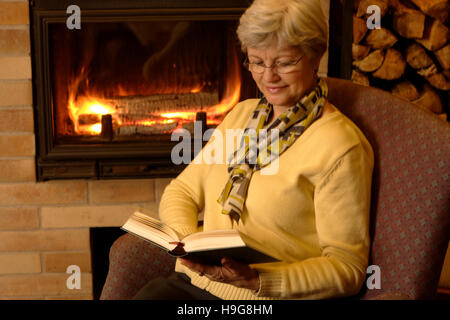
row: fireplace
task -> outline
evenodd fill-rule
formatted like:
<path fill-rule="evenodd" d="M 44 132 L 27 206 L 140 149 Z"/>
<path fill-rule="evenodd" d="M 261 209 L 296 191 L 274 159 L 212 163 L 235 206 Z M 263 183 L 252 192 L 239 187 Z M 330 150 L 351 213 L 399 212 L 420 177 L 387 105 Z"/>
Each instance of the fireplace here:
<path fill-rule="evenodd" d="M 171 150 L 179 141 L 173 138 L 173 133 L 188 132 L 193 137 L 192 144 L 205 142 L 201 135 L 193 135 L 197 127 L 203 132 L 218 125 L 227 113 L 238 101 L 258 95 L 256 87 L 242 65 L 243 59 L 235 33 L 239 17 L 248 5 L 248 1 L 189 1 L 76 1 L 81 13 L 80 29 L 69 29 L 66 23 L 70 14 L 66 13 L 69 1 L 37 0 L 31 3 L 32 33 L 33 85 L 35 96 L 37 151 L 37 180 L 85 178 L 100 179 L 125 178 L 172 177 L 177 175 L 186 164 L 175 165 L 171 160 Z"/>

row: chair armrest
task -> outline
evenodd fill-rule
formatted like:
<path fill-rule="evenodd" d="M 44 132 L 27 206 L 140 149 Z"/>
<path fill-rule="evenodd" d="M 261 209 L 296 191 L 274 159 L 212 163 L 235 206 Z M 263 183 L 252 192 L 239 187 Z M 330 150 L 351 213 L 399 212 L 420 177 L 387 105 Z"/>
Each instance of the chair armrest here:
<path fill-rule="evenodd" d="M 111 247 L 109 257 L 109 271 L 99 300 L 121 300 L 130 299 L 149 281 L 160 276 L 165 277 L 174 272 L 175 259 L 163 250 L 133 235 L 127 233 L 118 238 Z"/>
<path fill-rule="evenodd" d="M 368 299 L 369 300 L 413 300 L 411 297 L 403 293 L 399 292 L 385 292 Z"/>

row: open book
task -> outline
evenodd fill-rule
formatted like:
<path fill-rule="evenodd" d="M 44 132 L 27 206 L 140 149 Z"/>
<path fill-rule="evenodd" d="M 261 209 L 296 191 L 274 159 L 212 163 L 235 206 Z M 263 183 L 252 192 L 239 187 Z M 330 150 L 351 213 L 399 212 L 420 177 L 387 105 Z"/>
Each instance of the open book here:
<path fill-rule="evenodd" d="M 134 212 L 122 227 L 123 230 L 140 237 L 162 248 L 172 255 L 178 257 L 187 255 L 196 257 L 204 263 L 220 265 L 221 258 L 228 257 L 240 262 L 249 264 L 278 261 L 278 260 L 246 245 L 246 244 L 238 231 L 233 229 L 227 230 L 217 230 L 193 233 L 182 239 L 179 236 L 172 228 L 158 220 L 139 212 Z"/>

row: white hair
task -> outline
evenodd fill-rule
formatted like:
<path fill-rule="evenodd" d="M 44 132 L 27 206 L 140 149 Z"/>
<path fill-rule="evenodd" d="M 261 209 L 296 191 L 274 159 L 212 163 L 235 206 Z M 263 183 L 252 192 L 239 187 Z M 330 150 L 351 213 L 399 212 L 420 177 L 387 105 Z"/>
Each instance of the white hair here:
<path fill-rule="evenodd" d="M 268 45 L 272 40 L 276 39 L 285 45 L 296 46 L 300 47 L 310 58 L 321 58 L 327 48 L 328 30 L 328 26 L 319 0 L 255 0 L 240 18 L 240 23 L 237 29 L 237 34 L 242 46 L 242 50 L 246 52 L 248 47 L 263 47 Z"/>

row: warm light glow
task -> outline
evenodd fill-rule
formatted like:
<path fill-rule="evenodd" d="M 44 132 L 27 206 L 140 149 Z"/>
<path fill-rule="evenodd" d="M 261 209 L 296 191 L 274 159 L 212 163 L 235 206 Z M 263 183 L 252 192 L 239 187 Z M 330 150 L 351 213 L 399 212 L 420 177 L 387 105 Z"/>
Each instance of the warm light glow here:
<path fill-rule="evenodd" d="M 176 118 L 190 120 L 195 120 L 196 114 L 196 112 L 176 112 L 172 113 L 168 113 L 160 114 L 161 117 L 168 118 Z"/>
<path fill-rule="evenodd" d="M 98 134 L 100 134 L 102 130 L 102 127 L 101 123 L 96 123 L 98 124 L 91 125 L 88 129 L 87 131 L 90 132 Z"/>
<path fill-rule="evenodd" d="M 208 108 L 208 117 L 213 116 L 221 115 L 227 112 L 235 106 L 239 101 L 241 93 L 241 71 L 237 53 L 233 51 L 233 68 L 231 73 L 227 78 L 225 91 L 224 98 L 220 103 L 212 107 Z"/>
<path fill-rule="evenodd" d="M 114 126 L 134 125 L 151 126 L 161 124 L 178 123 L 177 128 L 172 130 L 179 130 L 183 123 L 191 122 L 196 120 L 196 113 L 204 110 L 207 114 L 207 123 L 210 125 L 218 125 L 225 114 L 239 101 L 240 95 L 241 81 L 240 66 L 236 52 L 233 52 L 232 61 L 234 67 L 230 71 L 226 80 L 223 98 L 217 105 L 211 106 L 200 106 L 195 110 L 189 110 L 159 113 L 157 112 L 148 115 L 148 119 L 144 119 L 126 123 L 120 120 L 116 110 L 113 97 L 106 100 L 106 98 L 93 92 L 90 92 L 83 96 L 79 95 L 78 88 L 81 82 L 89 83 L 83 68 L 81 73 L 74 79 L 69 88 L 68 110 L 70 118 L 74 125 L 74 129 L 77 134 L 88 135 L 97 135 L 101 134 L 102 125 L 101 122 L 102 115 L 111 114 Z M 127 97 L 136 95 L 127 93 L 123 86 L 119 84 L 113 96 Z M 200 84 L 186 90 L 193 94 L 201 92 L 204 86 Z"/>
<path fill-rule="evenodd" d="M 69 115 L 73 122 L 75 127 L 75 131 L 80 134 L 97 135 L 101 133 L 101 115 L 112 114 L 116 113 L 113 107 L 104 102 L 102 102 L 97 98 L 87 97 L 83 97 L 74 102 L 73 99 L 69 99 Z M 79 125 L 79 119 L 81 115 L 99 115 L 98 119 L 98 123 L 91 124 L 87 125 Z"/>

